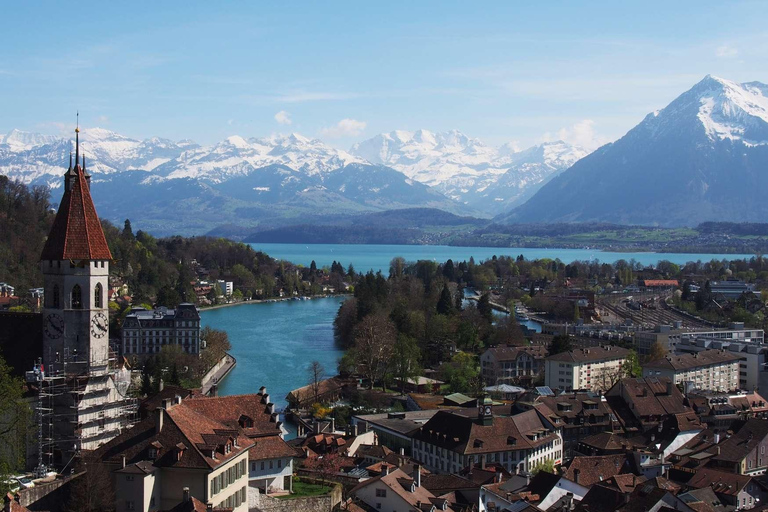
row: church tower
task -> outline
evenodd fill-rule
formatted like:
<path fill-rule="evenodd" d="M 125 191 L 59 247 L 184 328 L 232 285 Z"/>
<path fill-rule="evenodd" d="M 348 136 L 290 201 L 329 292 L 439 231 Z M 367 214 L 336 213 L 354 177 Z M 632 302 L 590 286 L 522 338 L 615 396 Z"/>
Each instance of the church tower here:
<path fill-rule="evenodd" d="M 47 415 L 41 434 L 43 444 L 41 467 L 63 465 L 84 450 L 92 450 L 115 437 L 133 421 L 136 404 L 127 394 L 130 383 L 130 371 L 110 359 L 109 339 L 108 288 L 109 266 L 112 257 L 90 194 L 90 176 L 86 170 L 85 157 L 80 157 L 79 126 L 76 130 L 76 144 L 74 166 L 70 154 L 70 165 L 64 176 L 64 190 L 57 214 L 41 255 L 41 268 L 44 278 L 43 333 L 43 377 L 40 389 L 41 412 Z"/>
<path fill-rule="evenodd" d="M 69 373 L 84 373 L 105 371 L 109 355 L 109 327 L 107 301 L 109 266 L 112 257 L 90 194 L 90 177 L 86 170 L 85 157 L 80 160 L 79 131 L 77 127 L 76 132 L 76 147 L 74 167 L 70 156 L 70 166 L 64 176 L 64 193 L 50 233 L 41 256 L 41 267 L 44 278 L 45 291 L 43 321 L 43 360 L 46 368 L 55 368 L 67 362 Z"/>

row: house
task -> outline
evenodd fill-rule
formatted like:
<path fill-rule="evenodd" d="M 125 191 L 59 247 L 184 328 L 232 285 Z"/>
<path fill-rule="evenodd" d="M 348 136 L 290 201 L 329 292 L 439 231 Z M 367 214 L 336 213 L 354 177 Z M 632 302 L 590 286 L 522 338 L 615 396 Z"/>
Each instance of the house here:
<path fill-rule="evenodd" d="M 411 433 L 423 425 L 437 413 L 436 409 L 422 411 L 392 412 L 375 414 L 352 416 L 351 421 L 352 425 L 358 426 L 361 431 L 371 430 L 376 433 L 380 445 L 385 446 L 394 451 L 398 452 L 402 449 L 407 455 L 411 455 Z"/>
<path fill-rule="evenodd" d="M 621 379 L 605 393 L 605 398 L 613 411 L 619 423 L 619 427 L 625 434 L 644 433 L 660 426 L 663 422 L 664 418 L 670 415 L 693 412 L 691 408 L 685 403 L 685 397 L 669 378 L 659 377 L 647 377 L 643 378 L 625 378 Z"/>
<path fill-rule="evenodd" d="M 710 487 L 721 501 L 736 508 L 734 510 L 744 510 L 753 508 L 758 504 L 764 503 L 768 497 L 768 490 L 765 483 L 759 479 L 750 476 L 725 472 L 709 468 L 704 468 L 697 471 L 686 484 L 690 487 L 696 489 Z"/>
<path fill-rule="evenodd" d="M 615 346 L 606 345 L 579 349 L 548 356 L 545 360 L 545 385 L 553 389 L 562 389 L 568 391 L 575 390 L 604 391 L 610 388 L 622 375 L 623 364 L 631 352 L 627 349 Z"/>
<path fill-rule="evenodd" d="M 429 378 L 422 376 L 417 376 L 419 377 L 406 379 L 405 382 L 398 378 L 394 379 L 394 387 L 397 389 L 402 389 L 407 392 L 422 393 L 438 393 L 444 382 L 439 380 Z"/>
<path fill-rule="evenodd" d="M 399 469 L 395 470 L 365 481 L 353 488 L 350 494 L 371 508 L 385 512 L 409 511 L 413 510 L 427 512 L 448 511 L 453 511 L 447 499 L 441 497 L 437 497 L 421 485 L 421 474 L 418 468 L 410 475 Z"/>
<path fill-rule="evenodd" d="M 671 379 L 676 385 L 680 385 L 687 389 L 710 390 L 726 392 L 739 389 L 740 356 L 736 353 L 719 350 L 705 350 L 700 352 L 675 355 L 670 354 L 663 358 L 643 364 L 643 377 L 663 377 Z"/>
<path fill-rule="evenodd" d="M 713 458 L 712 465 L 723 470 L 742 475 L 764 475 L 768 469 L 768 427 L 768 422 L 764 419 L 751 419 L 746 421 L 738 422 L 733 434 L 721 440 L 717 445 L 719 453 Z"/>
<path fill-rule="evenodd" d="M 198 412 L 178 399 L 168 401 L 152 415 L 97 449 L 93 454 L 95 462 L 114 476 L 116 512 L 136 510 L 143 511 L 172 508 L 178 504 L 180 490 L 184 487 L 189 488 L 191 495 L 212 506 L 232 508 L 236 512 L 245 512 L 248 507 L 248 453 L 254 442 L 241 431 Z"/>
<path fill-rule="evenodd" d="M 734 422 L 754 418 L 768 419 L 768 401 L 757 393 L 734 393 L 698 392 L 688 394 L 687 397 L 694 411 L 709 428 L 718 429 L 725 431 L 733 427 Z"/>
<path fill-rule="evenodd" d="M 558 464 L 562 461 L 562 440 L 559 429 L 548 428 L 543 422 L 538 412 L 532 410 L 504 417 L 494 417 L 490 400 L 486 398 L 480 406 L 476 417 L 462 415 L 454 411 L 440 410 L 426 423 L 412 434 L 412 456 L 433 473 L 459 473 L 463 468 L 478 464 L 482 467 L 494 463 L 512 473 L 529 470 L 541 462 L 551 460 Z"/>
<path fill-rule="evenodd" d="M 122 328 L 122 355 L 136 355 L 141 356 L 158 353 L 163 346 L 178 346 L 187 354 L 199 354 L 202 346 L 199 309 L 193 304 L 183 302 L 174 309 L 162 307 L 150 311 L 142 307 L 134 307 L 125 318 Z"/>
<path fill-rule="evenodd" d="M 317 387 L 312 384 L 293 390 L 286 396 L 286 400 L 292 409 L 299 409 L 308 407 L 317 402 L 322 403 L 332 402 L 340 398 L 343 391 L 349 384 L 349 382 L 339 377 L 333 377 L 318 382 Z"/>
<path fill-rule="evenodd" d="M 487 385 L 510 384 L 529 384 L 539 376 L 544 369 L 544 360 L 548 353 L 546 345 L 532 345 L 530 346 L 504 346 L 488 348 L 480 357 L 482 376 Z"/>

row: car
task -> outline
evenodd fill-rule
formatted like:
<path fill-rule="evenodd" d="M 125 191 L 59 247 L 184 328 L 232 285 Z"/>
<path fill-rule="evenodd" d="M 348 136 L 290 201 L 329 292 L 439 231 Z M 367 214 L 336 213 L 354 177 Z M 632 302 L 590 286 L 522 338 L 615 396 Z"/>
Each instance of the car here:
<path fill-rule="evenodd" d="M 14 481 L 15 479 L 23 489 L 27 489 L 31 488 L 35 486 L 34 482 L 27 476 L 21 475 L 23 476 L 20 476 L 14 477 Z"/>

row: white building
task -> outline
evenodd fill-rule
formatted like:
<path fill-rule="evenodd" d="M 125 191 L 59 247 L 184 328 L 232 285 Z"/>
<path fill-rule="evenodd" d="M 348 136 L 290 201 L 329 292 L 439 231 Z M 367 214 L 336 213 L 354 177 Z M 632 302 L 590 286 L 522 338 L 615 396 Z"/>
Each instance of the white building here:
<path fill-rule="evenodd" d="M 136 355 L 143 356 L 157 353 L 165 346 L 173 345 L 178 346 L 187 354 L 199 354 L 201 348 L 200 331 L 200 315 L 196 305 L 189 303 L 181 303 L 174 309 L 162 307 L 150 311 L 142 307 L 136 307 L 126 316 L 122 326 L 122 347 L 123 355 L 128 356 Z"/>
<path fill-rule="evenodd" d="M 605 391 L 621 378 L 623 365 L 630 351 L 621 347 L 611 346 L 600 346 L 579 349 L 552 355 L 546 358 L 545 369 L 545 384 L 553 389 L 560 389 L 568 391 L 576 390 Z"/>
<path fill-rule="evenodd" d="M 671 379 L 675 385 L 682 385 L 685 390 L 696 389 L 728 392 L 739 389 L 740 384 L 740 364 L 741 356 L 736 353 L 719 350 L 706 350 L 691 354 L 668 355 L 664 358 L 646 363 L 643 367 L 643 377 L 665 377 Z"/>
<path fill-rule="evenodd" d="M 234 290 L 232 281 L 218 280 L 217 279 L 216 283 L 224 296 L 228 297 L 232 295 Z"/>

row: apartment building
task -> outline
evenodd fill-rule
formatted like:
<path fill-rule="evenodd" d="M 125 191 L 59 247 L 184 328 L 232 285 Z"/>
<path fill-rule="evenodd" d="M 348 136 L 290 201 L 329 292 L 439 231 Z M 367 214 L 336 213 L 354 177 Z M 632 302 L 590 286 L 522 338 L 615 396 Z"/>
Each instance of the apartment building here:
<path fill-rule="evenodd" d="M 630 352 L 628 349 L 612 346 L 600 346 L 574 350 L 548 356 L 545 361 L 545 384 L 553 389 L 595 391 L 604 391 L 610 388 L 622 375 L 622 367 Z"/>
<path fill-rule="evenodd" d="M 136 307 L 126 316 L 122 328 L 122 347 L 123 355 L 130 356 L 135 355 L 142 356 L 160 352 L 163 346 L 175 345 L 181 347 L 184 352 L 191 354 L 199 354 L 201 348 L 200 331 L 200 315 L 196 305 L 189 303 L 183 303 L 172 309 L 162 307 L 152 310 Z"/>
<path fill-rule="evenodd" d="M 634 343 L 639 355 L 649 355 L 653 346 L 657 341 L 668 351 L 674 352 L 680 343 L 690 343 L 694 340 L 703 339 L 733 342 L 740 342 L 762 344 L 764 340 L 764 331 L 760 329 L 745 328 L 744 323 L 740 322 L 731 323 L 728 329 L 706 330 L 684 330 L 680 321 L 672 325 L 658 325 L 652 330 L 636 331 L 634 335 Z"/>
<path fill-rule="evenodd" d="M 489 348 L 480 356 L 482 375 L 485 383 L 489 385 L 508 384 L 530 384 L 544 369 L 544 360 L 548 353 L 546 345 L 533 345 L 531 346 L 504 346 Z"/>
<path fill-rule="evenodd" d="M 643 367 L 643 377 L 666 377 L 673 381 L 675 385 L 681 385 L 687 392 L 694 389 L 726 392 L 740 389 L 740 364 L 741 358 L 737 353 L 719 350 L 706 350 L 692 354 L 668 355 L 661 359 L 647 363 Z"/>
<path fill-rule="evenodd" d="M 561 464 L 563 444 L 560 429 L 546 426 L 536 409 L 509 416 L 495 417 L 489 399 L 478 407 L 478 417 L 462 415 L 455 411 L 440 410 L 425 424 L 412 434 L 412 457 L 423 464 L 429 471 L 436 473 L 457 473 L 464 468 L 478 463 L 481 467 L 487 464 L 496 464 L 513 473 L 529 471 L 542 461 L 551 460 L 556 464 Z"/>

